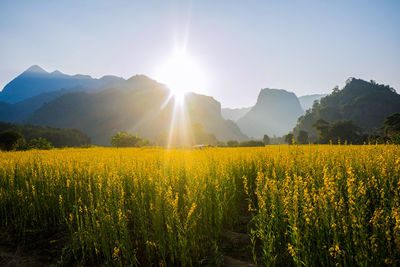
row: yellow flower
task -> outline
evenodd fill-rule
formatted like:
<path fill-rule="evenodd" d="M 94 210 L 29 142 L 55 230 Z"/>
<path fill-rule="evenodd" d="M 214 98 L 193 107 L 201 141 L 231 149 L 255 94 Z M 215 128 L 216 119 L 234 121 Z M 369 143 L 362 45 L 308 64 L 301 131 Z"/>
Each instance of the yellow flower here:
<path fill-rule="evenodd" d="M 120 249 L 118 247 L 114 247 L 114 250 L 112 256 L 113 259 L 117 259 L 118 258 Z"/>
<path fill-rule="evenodd" d="M 288 244 L 288 249 L 289 253 L 293 258 L 295 256 L 295 252 L 291 244 L 289 242 Z"/>

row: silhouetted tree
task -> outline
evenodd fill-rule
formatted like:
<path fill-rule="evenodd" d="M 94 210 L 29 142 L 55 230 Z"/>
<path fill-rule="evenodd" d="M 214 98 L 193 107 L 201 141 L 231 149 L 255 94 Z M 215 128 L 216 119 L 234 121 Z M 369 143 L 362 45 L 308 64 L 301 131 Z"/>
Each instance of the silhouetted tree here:
<path fill-rule="evenodd" d="M 227 141 L 227 146 L 230 147 L 237 147 L 239 144 L 239 142 L 235 140 L 231 140 Z"/>
<path fill-rule="evenodd" d="M 259 140 L 250 140 L 248 141 L 243 141 L 239 143 L 239 146 L 242 147 L 259 147 L 264 146 L 264 142 Z"/>
<path fill-rule="evenodd" d="M 318 138 L 319 143 L 328 143 L 331 141 L 336 144 L 336 143 L 348 141 L 346 142 L 350 143 L 362 143 L 361 133 L 361 129 L 357 126 L 351 121 L 341 121 L 343 120 L 336 121 L 330 124 L 327 122 L 322 120 L 318 120 L 313 126 L 316 128 L 319 134 L 319 140 Z"/>
<path fill-rule="evenodd" d="M 18 147 L 18 145 L 25 142 L 23 135 L 19 132 L 12 130 L 8 130 L 1 133 L 0 134 L 0 148 L 3 150 L 9 151 L 14 149 Z"/>
<path fill-rule="evenodd" d="M 289 144 L 289 145 L 293 143 L 293 139 L 294 135 L 291 133 L 290 133 L 286 135 L 285 138 L 285 142 Z"/>
<path fill-rule="evenodd" d="M 219 141 L 218 140 L 217 147 L 227 147 L 227 144 L 225 142 Z"/>
<path fill-rule="evenodd" d="M 28 144 L 27 143 L 27 148 L 29 149 L 33 149 L 48 150 L 53 148 L 52 144 L 45 139 L 46 138 L 41 138 L 35 139 L 30 140 Z"/>
<path fill-rule="evenodd" d="M 301 130 L 300 131 L 297 137 L 297 142 L 300 144 L 307 144 L 308 142 L 308 132 Z"/>
<path fill-rule="evenodd" d="M 329 123 L 324 120 L 320 119 L 316 121 L 312 126 L 313 127 L 317 130 L 318 134 L 318 141 L 321 143 L 328 143 L 329 141 Z"/>
<path fill-rule="evenodd" d="M 119 132 L 115 135 L 111 137 L 111 145 L 114 147 L 132 147 L 137 146 L 137 145 L 140 140 L 138 137 L 133 135 L 133 134 L 122 131 L 123 132 Z"/>
<path fill-rule="evenodd" d="M 400 113 L 395 113 L 385 118 L 385 119 L 383 123 L 384 125 L 385 132 L 385 136 L 389 136 L 391 134 L 395 134 L 400 132 Z"/>
<path fill-rule="evenodd" d="M 0 132 L 7 130 L 13 130 L 21 133 L 24 137 L 27 142 L 33 139 L 44 138 L 56 147 L 66 147 L 64 146 L 72 147 L 76 147 L 84 145 L 87 145 L 91 143 L 90 138 L 85 134 L 75 129 L 62 129 L 49 127 L 39 126 L 27 124 L 22 125 L 2 122 L 0 122 Z"/>
<path fill-rule="evenodd" d="M 263 138 L 264 145 L 269 145 L 270 141 L 270 139 L 268 135 L 266 133 Z"/>

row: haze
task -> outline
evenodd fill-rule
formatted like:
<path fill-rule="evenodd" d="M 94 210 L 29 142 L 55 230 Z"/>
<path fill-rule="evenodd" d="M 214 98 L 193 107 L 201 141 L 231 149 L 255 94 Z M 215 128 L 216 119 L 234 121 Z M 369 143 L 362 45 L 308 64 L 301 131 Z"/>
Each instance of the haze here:
<path fill-rule="evenodd" d="M 184 47 L 203 69 L 208 78 L 203 88 L 198 88 L 196 92 L 213 96 L 226 107 L 240 107 L 253 105 L 261 88 L 280 88 L 292 91 L 298 96 L 317 93 L 329 93 L 336 84 L 342 86 L 349 76 L 390 84 L 398 91 L 400 87 L 400 21 L 398 17 L 400 10 L 400 2 L 394 1 L 217 1 L 0 1 L 0 88 L 30 66 L 36 63 L 48 71 L 58 70 L 70 74 L 80 73 L 98 77 L 111 74 L 127 78 L 135 74 L 144 74 L 154 78 L 157 69 L 163 61 L 171 55 L 176 47 Z"/>

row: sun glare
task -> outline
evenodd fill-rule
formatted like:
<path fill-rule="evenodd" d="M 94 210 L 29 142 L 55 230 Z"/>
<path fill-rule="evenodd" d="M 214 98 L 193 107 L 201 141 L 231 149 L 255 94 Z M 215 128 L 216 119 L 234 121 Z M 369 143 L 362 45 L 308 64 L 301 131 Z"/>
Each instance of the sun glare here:
<path fill-rule="evenodd" d="M 165 61 L 165 62 L 160 68 L 156 77 L 159 82 L 163 83 L 168 87 L 175 98 L 179 100 L 182 100 L 185 94 L 185 93 L 198 90 L 204 88 L 204 75 L 201 69 L 196 63 L 197 62 L 185 52 L 181 51 L 175 53 L 172 57 Z"/>

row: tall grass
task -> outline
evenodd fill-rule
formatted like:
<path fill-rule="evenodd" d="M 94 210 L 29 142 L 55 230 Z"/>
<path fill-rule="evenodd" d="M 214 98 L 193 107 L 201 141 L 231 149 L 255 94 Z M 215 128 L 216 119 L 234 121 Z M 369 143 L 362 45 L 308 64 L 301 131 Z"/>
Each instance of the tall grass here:
<path fill-rule="evenodd" d="M 100 263 L 111 265 L 198 265 L 205 262 L 216 264 L 221 253 L 221 234 L 224 229 L 233 229 L 243 212 L 253 215 L 249 230 L 253 243 L 253 253 L 255 262 L 270 265 L 345 265 L 400 264 L 400 148 L 396 146 L 270 146 L 263 148 L 228 148 L 197 151 L 150 149 L 116 149 L 102 148 L 0 153 L 0 227 L 10 233 L 21 235 L 30 230 L 52 230 L 69 231 L 71 238 L 71 248 L 76 259 L 83 264 Z"/>

